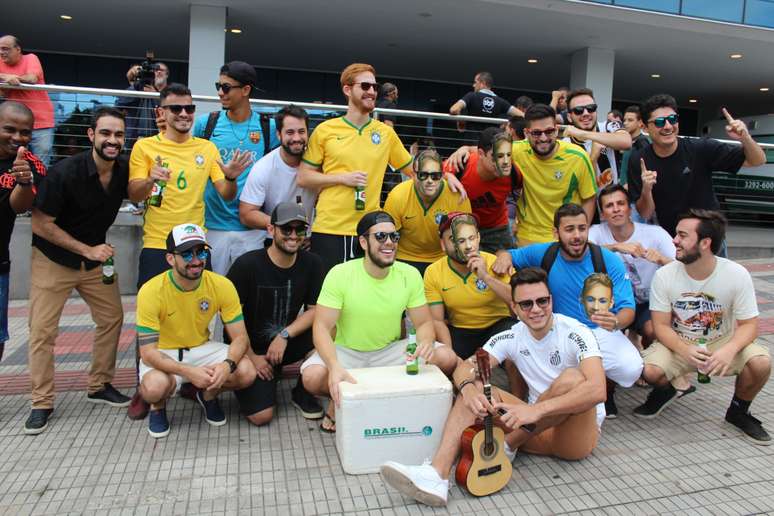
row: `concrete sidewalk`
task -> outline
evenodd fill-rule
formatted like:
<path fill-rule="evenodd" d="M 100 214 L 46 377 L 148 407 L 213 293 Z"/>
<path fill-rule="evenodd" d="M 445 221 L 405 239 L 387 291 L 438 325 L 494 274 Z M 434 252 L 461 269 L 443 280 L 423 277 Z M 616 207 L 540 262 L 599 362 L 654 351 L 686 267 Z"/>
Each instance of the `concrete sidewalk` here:
<path fill-rule="evenodd" d="M 549 514 L 572 513 L 607 514 L 751 514 L 774 512 L 774 447 L 756 447 L 722 423 L 733 389 L 733 379 L 718 379 L 670 407 L 658 419 L 645 421 L 631 417 L 631 410 L 644 400 L 648 390 L 636 388 L 618 390 L 619 419 L 606 421 L 599 446 L 590 458 L 575 463 L 520 454 L 515 461 L 514 474 L 507 488 L 493 496 L 477 499 L 454 486 L 446 511 L 415 505 L 384 485 L 378 475 L 351 476 L 343 474 L 332 436 L 319 432 L 316 422 L 305 421 L 289 402 L 293 379 L 281 381 L 277 418 L 268 426 L 256 429 L 241 418 L 232 394 L 221 397 L 230 422 L 216 429 L 204 422 L 199 407 L 186 400 L 174 399 L 168 408 L 172 429 L 168 438 L 156 440 L 147 435 L 147 421 L 128 421 L 124 410 L 86 403 L 85 388 L 90 352 L 92 323 L 86 306 L 78 299 L 69 300 L 56 346 L 57 388 L 56 410 L 46 431 L 38 436 L 24 436 L 22 427 L 29 411 L 29 378 L 27 372 L 27 302 L 11 302 L 9 329 L 11 334 L 0 369 L 0 476 L 4 488 L 0 497 L 0 512 L 7 514 L 373 514 Z M 761 313 L 761 342 L 774 350 L 774 259 L 743 261 L 753 274 Z M 121 339 L 116 386 L 129 393 L 133 384 L 134 297 L 124 297 L 126 316 Z M 752 405 L 752 412 L 774 433 L 774 387 L 770 382 Z"/>

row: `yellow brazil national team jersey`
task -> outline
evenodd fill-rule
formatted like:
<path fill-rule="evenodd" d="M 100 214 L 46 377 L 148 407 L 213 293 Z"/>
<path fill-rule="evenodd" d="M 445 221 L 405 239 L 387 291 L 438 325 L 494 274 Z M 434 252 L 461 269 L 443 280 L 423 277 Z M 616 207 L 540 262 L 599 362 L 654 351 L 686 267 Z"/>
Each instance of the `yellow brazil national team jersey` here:
<path fill-rule="evenodd" d="M 165 187 L 161 207 L 147 206 L 144 217 L 143 236 L 143 247 L 147 248 L 164 249 L 167 235 L 174 226 L 184 223 L 193 223 L 204 227 L 204 193 L 208 179 L 214 182 L 224 179 L 224 175 L 217 162 L 220 157 L 218 150 L 212 142 L 199 138 L 193 137 L 181 144 L 173 142 L 159 134 L 138 140 L 131 151 L 129 179 L 146 179 L 158 156 L 166 168 L 170 170 L 171 176 Z"/>
<path fill-rule="evenodd" d="M 137 295 L 136 306 L 136 330 L 138 334 L 159 333 L 159 349 L 192 348 L 203 344 L 209 340 L 208 324 L 218 312 L 226 325 L 243 319 L 239 297 L 233 284 L 225 277 L 209 271 L 204 271 L 198 287 L 191 291 L 184 291 L 175 283 L 172 271 L 168 270 L 152 278 L 143 285 Z"/>
<path fill-rule="evenodd" d="M 425 293 L 429 305 L 443 303 L 451 324 L 457 328 L 480 329 L 487 328 L 503 318 L 510 317 L 509 307 L 495 293 L 488 285 L 471 272 L 461 275 L 451 267 L 448 256 L 433 263 L 426 269 L 424 277 Z M 481 252 L 481 256 L 485 259 L 489 274 L 506 285 L 511 279 L 506 275 L 497 275 L 491 269 L 497 257 L 489 253 Z"/>
<path fill-rule="evenodd" d="M 523 193 L 517 202 L 518 218 L 518 237 L 532 242 L 548 242 L 553 240 L 553 219 L 555 211 L 562 205 L 569 202 L 580 204 L 584 200 L 594 196 L 597 189 L 594 170 L 587 154 L 582 147 L 568 142 L 556 141 L 557 148 L 553 156 L 546 160 L 538 159 L 527 140 L 513 142 L 512 160 L 522 173 L 523 179 Z"/>
<path fill-rule="evenodd" d="M 312 228 L 314 232 L 338 235 L 356 235 L 356 224 L 364 214 L 379 209 L 381 189 L 386 168 L 388 164 L 398 171 L 412 162 L 412 157 L 404 147 L 394 130 L 389 126 L 377 120 L 370 120 L 359 129 L 342 116 L 322 123 L 314 129 L 303 157 L 304 161 L 311 166 L 320 167 L 323 174 L 341 174 L 359 171 L 367 172 L 367 184 L 365 190 L 365 211 L 355 210 L 355 188 L 342 185 L 326 187 L 320 191 L 316 207 L 316 218 Z"/>
<path fill-rule="evenodd" d="M 460 204 L 460 194 L 452 192 L 444 179 L 440 186 L 440 192 L 429 206 L 425 206 L 414 186 L 413 180 L 407 180 L 394 187 L 387 197 L 384 208 L 395 220 L 397 229 L 401 232 L 401 239 L 398 246 L 397 258 L 401 260 L 431 263 L 446 255 L 440 247 L 440 240 L 438 232 L 438 226 L 442 216 L 452 211 L 471 212 L 470 200 L 466 199 Z"/>

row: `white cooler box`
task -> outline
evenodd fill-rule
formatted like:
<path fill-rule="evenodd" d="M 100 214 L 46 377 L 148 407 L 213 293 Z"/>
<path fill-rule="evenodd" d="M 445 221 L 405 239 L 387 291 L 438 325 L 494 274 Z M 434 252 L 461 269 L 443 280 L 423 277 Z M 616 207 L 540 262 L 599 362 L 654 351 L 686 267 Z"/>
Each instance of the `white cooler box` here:
<path fill-rule="evenodd" d="M 340 383 L 341 405 L 336 412 L 336 445 L 344 471 L 350 474 L 376 473 L 384 462 L 391 460 L 406 464 L 420 464 L 427 458 L 431 458 L 439 445 L 442 433 L 452 402 L 452 385 L 445 375 L 434 365 L 421 365 L 418 375 L 407 375 L 405 366 L 380 367 L 353 369 L 347 371 L 359 382 L 355 384 L 344 382 Z"/>

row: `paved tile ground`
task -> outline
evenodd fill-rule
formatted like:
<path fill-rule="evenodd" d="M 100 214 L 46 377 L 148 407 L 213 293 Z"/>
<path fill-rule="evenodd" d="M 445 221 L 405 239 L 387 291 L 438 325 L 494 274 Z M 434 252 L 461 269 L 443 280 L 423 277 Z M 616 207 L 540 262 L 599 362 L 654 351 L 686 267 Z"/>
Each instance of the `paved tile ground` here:
<path fill-rule="evenodd" d="M 127 420 L 124 411 L 87 403 L 84 391 L 92 328 L 87 307 L 77 298 L 68 303 L 57 343 L 57 408 L 48 430 L 39 436 L 25 436 L 21 428 L 28 414 L 27 335 L 26 302 L 11 303 L 10 338 L 0 370 L 0 512 L 10 514 L 279 514 L 302 515 L 329 514 L 467 514 L 484 511 L 488 514 L 756 514 L 774 512 L 774 447 L 755 447 L 721 424 L 733 389 L 733 379 L 714 379 L 710 385 L 669 408 L 659 419 L 646 421 L 633 418 L 629 412 L 646 397 L 646 389 L 620 390 L 617 398 L 622 417 L 605 423 L 599 446 L 590 458 L 575 463 L 522 455 L 516 458 L 513 478 L 504 491 L 479 500 L 454 487 L 445 511 L 416 505 L 386 487 L 378 475 L 345 476 L 338 459 L 333 437 L 319 431 L 315 422 L 307 422 L 288 404 L 293 380 L 282 380 L 279 397 L 281 402 L 275 421 L 263 428 L 252 427 L 239 417 L 234 397 L 225 394 L 222 401 L 230 419 L 228 425 L 215 429 L 205 423 L 196 405 L 178 398 L 170 403 L 172 431 L 167 439 L 153 440 L 146 431 L 147 423 Z M 761 315 L 761 341 L 774 351 L 774 260 L 744 261 L 754 275 Z M 128 392 L 133 380 L 133 296 L 124 299 L 127 314 L 121 341 L 116 385 Z M 774 432 L 774 386 L 769 383 L 751 408 Z"/>

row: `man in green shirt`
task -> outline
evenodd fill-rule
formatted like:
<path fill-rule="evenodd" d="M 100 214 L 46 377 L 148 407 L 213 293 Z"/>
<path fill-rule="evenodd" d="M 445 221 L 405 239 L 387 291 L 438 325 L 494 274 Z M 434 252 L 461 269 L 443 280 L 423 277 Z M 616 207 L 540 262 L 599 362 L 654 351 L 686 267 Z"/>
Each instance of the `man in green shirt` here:
<path fill-rule="evenodd" d="M 325 279 L 317 302 L 313 328 L 313 338 L 316 352 L 300 366 L 305 389 L 314 395 L 330 397 L 339 405 L 339 383 L 343 381 L 355 383 L 347 369 L 355 368 L 400 365 L 406 362 L 406 341 L 400 339 L 402 316 L 404 310 L 416 329 L 417 345 L 416 355 L 426 362 L 437 366 L 448 375 L 453 372 L 458 359 L 450 347 L 436 342 L 432 319 L 425 297 L 423 280 L 416 269 L 412 266 L 395 260 L 400 235 L 396 230 L 393 218 L 385 211 L 374 211 L 363 216 L 357 226 L 358 241 L 365 252 L 364 257 L 333 266 Z M 327 432 L 334 432 L 334 404 L 330 404 L 320 429 Z"/>

